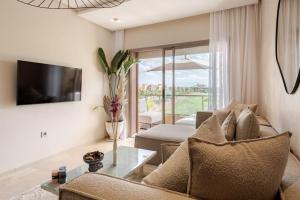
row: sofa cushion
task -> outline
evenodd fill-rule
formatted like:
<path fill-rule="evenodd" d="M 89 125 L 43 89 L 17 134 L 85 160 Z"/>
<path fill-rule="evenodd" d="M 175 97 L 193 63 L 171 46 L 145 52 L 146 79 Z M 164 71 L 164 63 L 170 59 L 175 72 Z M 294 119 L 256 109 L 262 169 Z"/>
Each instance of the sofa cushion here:
<path fill-rule="evenodd" d="M 267 126 L 271 127 L 271 125 L 266 119 L 261 116 L 256 116 L 257 122 L 258 120 L 259 125 Z"/>
<path fill-rule="evenodd" d="M 228 110 L 222 109 L 220 110 L 215 110 L 213 111 L 213 115 L 217 115 L 216 116 L 218 120 L 220 125 L 222 125 L 225 120 L 230 113 L 232 111 Z"/>
<path fill-rule="evenodd" d="M 166 162 L 168 159 L 176 150 L 181 144 L 179 143 L 165 143 L 161 145 L 162 163 Z"/>
<path fill-rule="evenodd" d="M 255 114 L 249 109 L 244 109 L 238 118 L 237 120 L 236 133 L 235 139 L 238 140 L 254 139 L 260 137 L 259 125 L 258 124 Z"/>
<path fill-rule="evenodd" d="M 221 127 L 222 131 L 224 132 L 225 136 L 228 141 L 232 141 L 234 139 L 236 127 L 236 120 L 235 113 L 232 111 L 226 118 L 223 123 Z"/>
<path fill-rule="evenodd" d="M 281 185 L 285 199 L 292 200 L 300 199 L 300 163 L 298 159 L 291 153 L 290 152 L 288 159 L 287 165 L 285 170 Z"/>
<path fill-rule="evenodd" d="M 278 132 L 272 127 L 260 125 L 259 127 L 260 131 L 261 138 L 262 137 L 267 137 L 271 136 L 278 135 Z"/>
<path fill-rule="evenodd" d="M 89 173 L 81 176 L 75 179 L 70 182 L 65 184 L 60 187 L 60 200 L 127 200 L 151 200 L 155 199 L 176 200 L 186 200 L 190 199 L 185 195 L 171 191 L 166 190 L 161 188 L 153 187 L 148 187 L 144 185 L 105 175 L 93 173 Z"/>
<path fill-rule="evenodd" d="M 161 150 L 161 144 L 166 143 L 180 143 L 184 141 L 196 132 L 196 129 L 193 127 L 180 125 L 162 124 L 157 126 L 156 126 L 146 131 L 140 133 L 135 136 L 135 147 L 145 149 L 152 150 L 158 152 L 162 151 Z M 148 163 L 153 165 L 157 165 L 161 164 L 162 160 L 161 155 L 160 153 L 157 153 Z"/>
<path fill-rule="evenodd" d="M 187 189 L 189 163 L 188 152 L 188 147 L 187 140 L 181 144 L 165 163 L 161 165 L 155 170 L 143 179 L 144 184 L 154 185 L 160 187 L 166 188 L 171 190 L 179 192 L 186 193 Z M 204 140 L 214 142 L 225 142 L 226 140 L 224 135 L 222 131 L 216 116 L 212 116 L 201 125 L 196 133 L 192 137 L 202 138 Z"/>
<path fill-rule="evenodd" d="M 228 141 L 226 140 L 224 132 L 223 132 L 216 116 L 214 115 L 204 122 L 202 124 L 198 129 L 196 133 L 197 134 L 192 135 L 191 137 L 201 138 L 203 140 L 215 143 L 220 143 Z"/>
<path fill-rule="evenodd" d="M 215 144 L 196 138 L 189 138 L 188 143 L 190 163 L 190 176 L 189 180 L 188 193 L 198 198 L 209 199 L 233 199 L 237 200 L 254 199 L 269 200 L 274 199 L 278 191 L 287 161 L 289 152 L 290 142 L 290 137 L 289 132 L 276 136 L 265 138 L 232 142 L 220 144 Z"/>
<path fill-rule="evenodd" d="M 235 113 L 238 118 L 239 116 L 243 111 L 243 110 L 248 109 L 252 111 L 254 113 L 256 112 L 257 108 L 257 104 L 245 104 L 237 103 L 237 105 L 236 103 L 232 109 Z"/>
<path fill-rule="evenodd" d="M 234 100 L 235 99 L 231 100 L 229 104 L 223 109 L 225 110 L 229 110 L 234 111 L 237 118 L 239 117 L 240 113 L 244 110 L 248 108 L 249 109 L 255 113 L 256 113 L 257 109 L 257 104 L 248 104 L 240 103 L 236 101 Z"/>
<path fill-rule="evenodd" d="M 148 130 L 138 134 L 137 137 L 140 137 L 154 139 L 164 141 L 178 142 L 182 142 L 186 140 L 187 138 L 188 137 L 194 134 L 196 130 L 194 127 L 185 126 L 181 125 L 163 124 L 159 125 L 158 125 Z"/>

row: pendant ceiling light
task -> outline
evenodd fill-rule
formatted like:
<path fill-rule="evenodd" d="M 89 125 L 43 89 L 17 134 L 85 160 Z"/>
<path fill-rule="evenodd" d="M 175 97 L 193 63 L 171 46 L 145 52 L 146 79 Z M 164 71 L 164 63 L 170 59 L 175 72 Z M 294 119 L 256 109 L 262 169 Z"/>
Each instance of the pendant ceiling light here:
<path fill-rule="evenodd" d="M 53 9 L 76 9 L 95 8 L 112 8 L 120 5 L 126 1 L 129 1 L 127 0 L 16 0 L 18 1 L 27 5 L 28 5 L 40 8 Z"/>

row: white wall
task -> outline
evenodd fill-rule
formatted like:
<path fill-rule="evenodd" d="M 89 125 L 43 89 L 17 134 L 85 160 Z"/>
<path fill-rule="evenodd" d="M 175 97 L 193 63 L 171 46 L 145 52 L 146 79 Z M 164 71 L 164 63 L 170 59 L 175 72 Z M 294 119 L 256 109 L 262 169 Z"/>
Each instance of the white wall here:
<path fill-rule="evenodd" d="M 125 45 L 124 43 L 126 49 L 131 49 L 156 46 L 163 45 L 186 42 L 205 40 L 209 39 L 209 14 L 204 14 L 202 15 L 166 22 L 150 25 L 129 29 L 125 30 Z"/>
<path fill-rule="evenodd" d="M 299 121 L 300 117 L 300 87 L 294 96 L 286 94 L 284 87 L 276 61 L 275 52 L 275 42 L 276 24 L 277 0 L 262 0 L 261 10 L 262 14 L 262 44 L 260 68 L 260 100 L 260 108 L 262 113 L 279 132 L 288 131 L 293 133 L 291 145 L 297 156 L 300 156 L 300 125 Z"/>
<path fill-rule="evenodd" d="M 104 113 L 92 111 L 93 106 L 98 105 L 103 97 L 103 74 L 98 70 L 97 49 L 101 45 L 110 56 L 113 38 L 111 32 L 90 23 L 78 17 L 73 11 L 59 10 L 61 11 L 41 9 L 30 7 L 13 0 L 1 0 L 0 5 L 0 173 L 40 159 L 75 146 L 96 141 L 105 136 L 104 125 Z M 16 84 L 16 62 L 19 59 L 83 68 L 82 102 L 76 102 L 21 106 L 16 106 L 15 92 Z M 49 135 L 43 139 L 40 138 L 40 131 L 46 131 Z"/>

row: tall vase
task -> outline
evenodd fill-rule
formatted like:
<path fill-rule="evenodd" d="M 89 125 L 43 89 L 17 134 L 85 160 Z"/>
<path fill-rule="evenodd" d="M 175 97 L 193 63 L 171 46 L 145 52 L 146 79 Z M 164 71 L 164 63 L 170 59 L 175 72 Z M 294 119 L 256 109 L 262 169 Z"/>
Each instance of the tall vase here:
<path fill-rule="evenodd" d="M 117 139 L 118 138 L 114 137 L 113 142 L 113 166 L 116 166 L 117 164 Z"/>
<path fill-rule="evenodd" d="M 113 166 L 116 166 L 117 164 L 117 146 L 118 134 L 117 130 L 118 132 L 119 123 L 114 121 L 113 122 L 113 133 L 114 131 L 113 140 Z"/>

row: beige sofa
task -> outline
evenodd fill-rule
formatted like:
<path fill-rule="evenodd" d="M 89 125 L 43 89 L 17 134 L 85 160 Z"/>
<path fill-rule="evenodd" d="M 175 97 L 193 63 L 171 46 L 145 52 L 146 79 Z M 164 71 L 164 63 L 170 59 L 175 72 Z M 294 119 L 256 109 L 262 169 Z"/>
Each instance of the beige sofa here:
<path fill-rule="evenodd" d="M 91 173 L 93 174 L 86 174 L 64 185 L 60 189 L 60 200 L 122 200 L 126 199 L 135 200 L 153 200 L 160 199 L 164 200 L 193 199 L 185 194 L 178 193 L 161 188 L 136 183 L 104 175 Z M 300 200 L 300 162 L 291 152 L 289 156 L 287 166 L 281 184 L 281 197 L 279 194 L 277 199 L 292 200 Z M 278 134 L 271 126 L 267 126 L 262 120 L 258 120 L 261 122 L 260 129 L 263 136 L 268 136 Z M 197 123 L 198 125 L 208 117 L 209 113 L 205 113 L 205 117 L 199 113 Z"/>
<path fill-rule="evenodd" d="M 147 164 L 158 165 L 160 164 L 162 160 L 161 153 L 159 153 L 161 150 L 161 144 L 166 143 L 180 143 L 182 142 L 195 133 L 196 128 L 194 127 L 187 126 L 181 125 L 162 124 L 154 127 L 135 136 L 135 147 L 137 148 L 146 149 L 158 152 Z"/>

